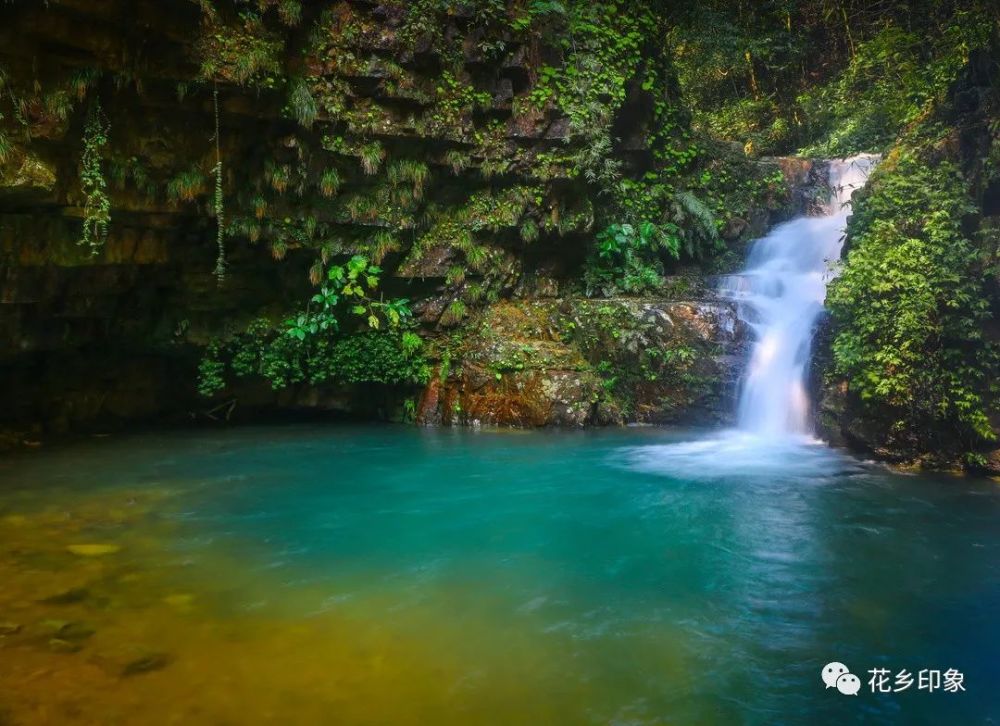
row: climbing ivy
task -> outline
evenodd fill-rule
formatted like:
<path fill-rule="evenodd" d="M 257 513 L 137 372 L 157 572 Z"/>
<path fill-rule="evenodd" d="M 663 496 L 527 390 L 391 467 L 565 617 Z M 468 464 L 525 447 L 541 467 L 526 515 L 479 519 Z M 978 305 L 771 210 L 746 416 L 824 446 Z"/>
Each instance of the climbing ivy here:
<path fill-rule="evenodd" d="M 83 135 L 83 149 L 80 165 L 81 190 L 84 196 L 84 217 L 82 234 L 78 244 L 88 248 L 94 256 L 102 249 L 107 238 L 111 215 L 111 205 L 107 190 L 107 184 L 103 169 L 103 153 L 108 141 L 109 123 L 104 115 L 99 101 L 95 100 L 89 111 Z"/>
<path fill-rule="evenodd" d="M 213 94 L 215 129 L 214 134 L 216 161 L 214 168 L 215 179 L 214 198 L 214 211 L 217 229 L 217 258 L 214 273 L 220 284 L 224 280 L 226 271 L 225 238 L 226 230 L 224 220 L 223 193 L 223 168 L 221 150 L 218 85 L 213 88 Z"/>

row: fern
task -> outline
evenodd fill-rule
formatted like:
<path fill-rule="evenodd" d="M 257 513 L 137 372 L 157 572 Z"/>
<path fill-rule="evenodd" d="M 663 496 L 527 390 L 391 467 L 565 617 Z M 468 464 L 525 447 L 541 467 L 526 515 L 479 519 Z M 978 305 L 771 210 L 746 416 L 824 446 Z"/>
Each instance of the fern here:
<path fill-rule="evenodd" d="M 442 316 L 442 323 L 455 323 L 464 319 L 467 314 L 467 306 L 461 299 L 454 299 L 448 306 Z"/>
<path fill-rule="evenodd" d="M 166 191 L 168 199 L 174 203 L 182 201 L 187 202 L 193 201 L 205 193 L 205 176 L 197 167 L 193 167 L 176 175 L 167 182 Z"/>
<path fill-rule="evenodd" d="M 324 197 L 329 198 L 335 197 L 341 187 L 342 181 L 338 170 L 334 168 L 324 170 L 321 176 L 320 183 L 320 192 Z"/>
<path fill-rule="evenodd" d="M 100 77 L 100 70 L 93 68 L 84 68 L 76 71 L 71 75 L 69 84 L 74 91 L 78 100 L 83 101 L 89 91 L 96 83 Z"/>
<path fill-rule="evenodd" d="M 276 165 L 272 161 L 268 161 L 265 166 L 265 176 L 274 191 L 283 194 L 287 189 L 291 180 L 291 171 L 287 165 Z"/>
<path fill-rule="evenodd" d="M 391 185 L 398 186 L 404 183 L 412 184 L 414 198 L 420 198 L 430 173 L 429 168 L 426 163 L 404 159 L 392 163 L 387 170 L 387 176 Z"/>
<path fill-rule="evenodd" d="M 700 255 L 704 251 L 703 246 L 710 245 L 716 249 L 722 244 L 718 231 L 718 222 L 713 212 L 691 192 L 683 190 L 673 195 L 678 214 L 676 222 L 681 225 L 690 228 L 691 234 L 685 235 L 685 252 L 692 257 Z"/>
<path fill-rule="evenodd" d="M 312 285 L 319 285 L 323 278 L 325 271 L 324 263 L 322 259 L 317 259 L 309 269 L 309 278 Z"/>
<path fill-rule="evenodd" d="M 373 264 L 379 264 L 389 252 L 400 250 L 400 246 L 394 235 L 389 230 L 379 230 L 373 237 L 370 246 L 371 253 L 370 256 Z"/>
<path fill-rule="evenodd" d="M 363 145 L 359 150 L 359 158 L 363 171 L 368 175 L 373 175 L 377 173 L 386 156 L 386 152 L 380 141 L 376 141 Z"/>
<path fill-rule="evenodd" d="M 529 218 L 522 223 L 520 230 L 520 237 L 524 242 L 529 243 L 536 241 L 539 236 L 539 228 L 537 223 L 533 219 Z"/>
<path fill-rule="evenodd" d="M 316 101 L 312 95 L 307 83 L 301 77 L 290 80 L 289 89 L 289 98 L 288 105 L 294 117 L 303 127 L 310 128 L 318 116 L 319 111 Z"/>
<path fill-rule="evenodd" d="M 267 212 L 268 206 L 266 198 L 261 194 L 257 194 L 252 198 L 251 203 L 254 209 L 254 216 L 258 219 L 263 219 Z"/>
<path fill-rule="evenodd" d="M 444 159 L 446 164 L 451 168 L 453 174 L 457 175 L 467 168 L 471 162 L 469 155 L 458 150 L 453 149 L 448 151 L 445 155 Z"/>

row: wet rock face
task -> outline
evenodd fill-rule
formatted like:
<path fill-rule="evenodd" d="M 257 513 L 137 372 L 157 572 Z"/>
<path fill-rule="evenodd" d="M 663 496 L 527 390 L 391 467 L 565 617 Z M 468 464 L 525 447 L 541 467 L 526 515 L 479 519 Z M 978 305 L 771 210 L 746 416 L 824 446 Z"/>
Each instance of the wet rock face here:
<path fill-rule="evenodd" d="M 397 234 L 379 254 L 388 295 L 405 295 L 420 304 L 426 326 L 446 329 L 445 306 L 456 297 L 445 281 L 453 269 L 467 267 L 467 249 L 486 250 L 483 263 L 508 295 L 525 270 L 515 248 L 524 219 L 530 219 L 541 248 L 558 258 L 559 247 L 546 242 L 586 227 L 586 213 L 573 223 L 574 204 L 588 196 L 567 165 L 539 162 L 564 148 L 569 123 L 551 103 L 541 110 L 518 103 L 536 80 L 538 62 L 555 62 L 541 42 L 505 37 L 501 50 L 484 57 L 484 31 L 467 17 L 427 18 L 444 40 L 464 42 L 464 58 L 443 84 L 442 39 L 417 37 L 411 47 L 401 36 L 407 3 L 304 3 L 302 25 L 288 29 L 269 9 L 266 26 L 246 35 L 229 3 L 179 3 L 165 14 L 161 2 L 56 1 L 0 4 L 0 69 L 5 75 L 0 130 L 13 146 L 0 162 L 0 401 L 0 431 L 14 431 L 16 440 L 171 416 L 182 419 L 215 405 L 196 396 L 195 366 L 206 341 L 261 315 L 277 317 L 309 298 L 309 271 L 320 255 L 317 242 L 301 235 L 305 215 L 339 246 L 328 254 L 340 259 L 355 252 L 376 256 L 366 245 L 378 230 Z M 108 122 L 108 143 L 100 151 L 113 213 L 108 238 L 96 256 L 78 245 L 85 211 L 80 169 L 84 129 L 96 98 Z M 233 225 L 251 220 L 227 242 L 227 279 L 221 287 L 213 277 L 216 238 L 211 171 L 215 162 L 213 96 L 200 68 L 207 47 L 234 41 L 240 54 L 217 53 L 226 218 Z M 256 390 L 240 404 L 358 411 L 364 396 L 317 390 L 278 394 Z M 229 76 L 257 37 L 269 73 L 247 83 Z M 303 124 L 288 111 L 290 79 L 301 80 L 316 106 L 314 123 Z M 451 213 L 435 234 L 414 227 L 429 207 Z M 449 231 L 459 224 L 482 232 L 459 248 Z M 23 96 L 23 126 L 15 123 L 7 95 Z M 365 205 L 350 203 L 388 190 L 395 196 Z M 398 181 L 399 168 L 433 182 Z M 340 174 L 322 186 L 320 176 L 331 168 Z M 89 88 L 79 78 L 98 78 Z"/>
<path fill-rule="evenodd" d="M 729 420 L 748 334 L 730 301 L 707 301 L 554 299 L 500 303 L 490 308 L 475 329 L 467 331 L 454 354 L 462 363 L 457 367 L 445 364 L 423 392 L 418 421 L 425 424 L 544 426 L 577 426 L 632 422 L 659 423 L 709 423 Z"/>
<path fill-rule="evenodd" d="M 463 39 L 464 60 L 447 83 L 442 83 L 441 39 L 420 36 L 411 47 L 400 37 L 407 3 L 331 2 L 326 9 L 303 2 L 303 24 L 290 30 L 271 17 L 256 40 L 282 36 L 268 76 L 247 84 L 225 77 L 233 58 L 220 54 L 219 102 L 227 220 L 245 225 L 227 241 L 227 278 L 221 286 L 214 277 L 216 230 L 212 199 L 215 153 L 212 85 L 200 77 L 204 46 L 223 39 L 252 43 L 235 13 L 220 14 L 227 27 L 211 28 L 202 4 L 182 2 L 165 14 L 161 3 L 54 0 L 46 3 L 0 3 L 0 60 L 11 88 L 26 97 L 24 127 L 9 135 L 14 149 L 0 165 L 0 401 L 0 438 L 21 441 L 69 431 L 106 430 L 140 421 L 190 420 L 219 406 L 195 394 L 196 365 L 209 340 L 262 315 L 276 320 L 309 297 L 316 259 L 371 252 L 373 234 L 392 232 L 379 254 L 386 294 L 410 297 L 424 336 L 434 345 L 462 328 L 464 317 L 448 311 L 471 284 L 512 302 L 469 311 L 528 347 L 513 352 L 484 331 L 467 336 L 452 359 L 461 363 L 422 393 L 421 419 L 429 422 L 573 426 L 612 422 L 717 420 L 728 411 L 741 332 L 725 303 L 711 301 L 710 280 L 691 277 L 670 301 L 588 301 L 568 299 L 595 231 L 594 191 L 583 180 L 570 153 L 582 144 L 556 103 L 525 103 L 539 77 L 539 65 L 558 64 L 562 55 L 548 37 L 516 38 L 503 27 L 499 44 L 484 44 L 483 29 L 459 15 L 442 20 L 441 38 Z M 82 138 L 90 102 L 99 97 L 110 127 L 103 155 L 113 215 L 107 240 L 96 256 L 78 245 L 85 208 L 80 176 Z M 268 408 L 390 415 L 412 391 L 299 390 L 279 392 L 248 386 L 239 390 L 239 411 Z M 634 83 L 637 102 L 614 123 L 623 163 L 647 170 L 654 162 L 648 144 L 652 105 Z M 774 221 L 769 207 L 728 224 L 725 236 L 735 243 Z M 315 104 L 313 122 L 304 124 L 289 111 L 289 80 L 301 81 Z M 537 299 L 554 332 L 522 328 L 508 313 L 533 310 Z M 331 252 L 304 238 L 305 213 L 339 246 Z M 809 173 L 780 160 L 764 162 L 788 170 L 789 184 L 800 185 Z M 88 89 L 71 82 L 92 72 L 101 79 Z M 52 99 L 71 105 L 64 115 L 51 113 Z M 441 216 L 433 225 L 420 227 L 430 208 Z M 340 173 L 324 187 L 319 176 L 332 168 Z M 4 105 L 4 131 L 13 120 Z"/>

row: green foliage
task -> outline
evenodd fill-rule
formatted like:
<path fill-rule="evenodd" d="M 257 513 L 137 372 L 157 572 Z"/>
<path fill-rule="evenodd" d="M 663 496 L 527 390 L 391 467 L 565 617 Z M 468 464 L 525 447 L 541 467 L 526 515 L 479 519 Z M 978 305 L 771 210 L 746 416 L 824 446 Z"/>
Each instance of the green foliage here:
<path fill-rule="evenodd" d="M 473 85 L 449 70 L 444 70 L 439 78 L 435 90 L 432 109 L 424 116 L 424 123 L 428 130 L 443 129 L 450 127 L 460 128 L 474 110 L 489 108 L 492 99 L 490 93 L 476 90 Z"/>
<path fill-rule="evenodd" d="M 417 385 L 426 383 L 430 377 L 430 370 L 423 353 L 423 340 L 413 331 L 369 331 L 355 334 L 327 343 L 321 343 L 309 360 L 311 374 L 310 381 L 316 383 L 327 380 L 351 384 Z"/>
<path fill-rule="evenodd" d="M 445 153 L 445 162 L 451 169 L 453 174 L 457 175 L 466 169 L 470 163 L 470 159 L 468 154 L 456 149 L 452 149 Z"/>
<path fill-rule="evenodd" d="M 528 218 L 522 224 L 520 228 L 520 236 L 523 242 L 530 243 L 536 241 L 539 236 L 539 228 L 535 220 Z"/>
<path fill-rule="evenodd" d="M 0 164 L 6 163 L 13 153 L 13 145 L 8 135 L 0 128 Z M 3 114 L 0 112 L 0 124 L 3 120 Z"/>
<path fill-rule="evenodd" d="M 662 210 L 656 223 L 643 218 L 636 222 L 613 223 L 596 235 L 596 247 L 589 257 L 584 272 L 585 289 L 588 295 L 599 293 L 609 296 L 621 293 L 634 294 L 653 291 L 661 286 L 665 263 L 679 260 L 684 256 L 696 259 L 724 248 L 717 231 L 718 223 L 712 211 L 690 191 L 680 191 L 667 199 L 652 197 L 655 192 L 665 193 L 666 187 L 656 185 L 645 190 L 650 196 L 647 205 L 640 202 L 635 211 L 652 213 L 659 206 Z"/>
<path fill-rule="evenodd" d="M 554 17 L 560 18 L 565 16 L 567 12 L 565 4 L 554 0 L 533 0 L 512 20 L 511 27 L 515 30 L 526 30 L 542 19 Z"/>
<path fill-rule="evenodd" d="M 84 196 L 84 216 L 82 236 L 78 244 L 90 248 L 92 254 L 97 254 L 103 246 L 106 240 L 111 217 L 111 204 L 107 192 L 107 184 L 103 170 L 103 160 L 104 148 L 108 142 L 109 123 L 103 113 L 99 101 L 95 101 L 89 112 L 83 135 L 83 149 L 80 165 L 81 190 Z"/>
<path fill-rule="evenodd" d="M 342 182 L 339 172 L 336 168 L 331 167 L 324 170 L 320 178 L 320 192 L 324 197 L 329 198 L 336 196 L 341 186 Z"/>
<path fill-rule="evenodd" d="M 288 109 L 292 116 L 303 126 L 307 128 L 311 127 L 317 118 L 319 113 L 318 105 L 311 92 L 308 84 L 302 78 L 294 78 L 289 81 Z"/>
<path fill-rule="evenodd" d="M 263 87 L 273 87 L 281 70 L 280 55 L 284 47 L 284 41 L 272 32 L 267 30 L 260 15 L 249 11 L 241 12 L 235 22 L 228 24 L 222 22 L 219 14 L 208 4 L 202 3 L 204 26 L 198 42 L 198 51 L 201 59 L 200 78 L 209 81 L 223 81 L 244 85 Z"/>
<path fill-rule="evenodd" d="M 323 383 L 348 384 L 417 385 L 429 380 L 430 370 L 424 355 L 422 339 L 414 332 L 405 330 L 361 331 L 345 335 L 320 337 L 310 340 L 307 344 L 285 336 L 275 336 L 273 328 L 265 318 L 252 322 L 244 332 L 224 344 L 217 341 L 210 346 L 199 365 L 198 391 L 202 396 L 214 396 L 225 388 L 227 372 L 239 378 L 260 377 L 268 381 L 275 390 L 298 384 L 318 385 Z"/>
<path fill-rule="evenodd" d="M 83 101 L 86 97 L 88 93 L 97 83 L 101 76 L 101 71 L 96 68 L 82 68 L 77 70 L 70 76 L 69 85 L 76 97 L 78 101 Z"/>
<path fill-rule="evenodd" d="M 186 170 L 179 172 L 167 182 L 166 191 L 168 200 L 174 203 L 181 202 L 191 202 L 206 193 L 206 179 L 204 174 L 198 167 L 194 166 Z"/>
<path fill-rule="evenodd" d="M 396 161 L 389 165 L 386 172 L 388 181 L 394 186 L 399 186 L 403 184 L 412 184 L 413 197 L 418 198 L 422 196 L 424 187 L 430 175 L 429 167 L 425 163 L 414 160 L 404 159 Z"/>
<path fill-rule="evenodd" d="M 716 352 L 702 341 L 683 338 L 666 338 L 656 319 L 636 314 L 636 308 L 627 303 L 586 301 L 575 303 L 572 319 L 560 326 L 563 340 L 577 345 L 601 381 L 605 403 L 616 407 L 627 416 L 641 416 L 636 407 L 637 393 L 648 400 L 658 398 L 660 410 L 683 414 L 690 406 L 710 392 L 713 379 L 704 366 L 705 359 Z"/>
<path fill-rule="evenodd" d="M 286 321 L 286 334 L 303 341 L 307 335 L 336 329 L 340 326 L 334 315 L 335 308 L 341 303 L 349 306 L 351 313 L 363 317 L 370 328 L 378 330 L 384 320 L 391 327 L 396 327 L 410 315 L 407 299 L 382 300 L 372 298 L 378 286 L 381 269 L 362 256 L 356 254 L 344 265 L 335 265 L 330 267 L 327 274 L 329 284 L 312 298 L 311 303 L 318 306 L 314 309 L 309 308 L 304 312 Z"/>
<path fill-rule="evenodd" d="M 763 164 L 748 157 L 743 153 L 721 144 L 709 144 L 694 173 L 690 189 L 697 193 L 697 199 L 714 214 L 716 228 L 722 230 L 729 220 L 749 220 L 761 210 L 779 208 L 787 201 L 788 191 L 780 166 Z M 708 219 L 702 214 L 695 214 L 704 221 Z"/>
<path fill-rule="evenodd" d="M 885 162 L 873 177 L 868 192 L 856 203 L 849 227 L 851 249 L 842 275 L 831 285 L 828 302 L 838 326 L 834 349 L 836 373 L 845 377 L 867 412 L 879 421 L 887 417 L 891 423 L 885 437 L 893 446 L 905 451 L 940 450 L 952 445 L 969 448 L 992 437 L 983 392 L 996 363 L 995 352 L 983 337 L 983 323 L 989 315 L 989 303 L 983 280 L 988 265 L 995 264 L 995 250 L 984 254 L 963 231 L 963 219 L 973 211 L 961 173 L 949 162 L 931 163 L 904 149 Z M 950 444 L 938 437 L 946 431 Z"/>
<path fill-rule="evenodd" d="M 223 352 L 223 346 L 217 341 L 213 341 L 206 349 L 198 365 L 197 390 L 202 396 L 209 397 L 214 395 L 225 388 L 225 379 L 226 365 L 221 359 Z"/>
<path fill-rule="evenodd" d="M 370 175 L 376 174 L 386 157 L 386 152 L 380 141 L 374 141 L 360 146 L 358 155 L 361 166 L 365 174 Z"/>
<path fill-rule="evenodd" d="M 460 299 L 454 299 L 448 306 L 442 316 L 442 323 L 447 324 L 453 324 L 458 322 L 465 318 L 468 312 L 467 304 Z"/>
<path fill-rule="evenodd" d="M 269 159 L 265 165 L 264 176 L 273 190 L 279 194 L 284 194 L 288 188 L 291 180 L 291 169 L 286 165 L 278 164 Z"/>
<path fill-rule="evenodd" d="M 751 154 L 785 153 L 804 146 L 810 154 L 839 155 L 882 150 L 940 94 L 955 77 L 972 48 L 984 46 L 996 23 L 995 3 L 984 0 L 945 2 L 926 0 L 896 3 L 861 0 L 737 3 L 726 0 L 705 0 L 676 8 L 669 37 L 681 86 L 692 108 L 695 129 L 716 137 L 737 141 Z"/>
<path fill-rule="evenodd" d="M 679 257 L 676 229 L 664 230 L 649 222 L 644 222 L 636 226 L 629 224 L 612 224 L 598 234 L 596 255 L 592 257 L 585 271 L 584 279 L 588 295 L 598 291 L 609 297 L 619 292 L 638 293 L 656 289 L 662 282 L 663 263 L 659 260 L 659 253 L 664 252 L 675 258 Z"/>
<path fill-rule="evenodd" d="M 241 377 L 252 375 L 264 376 L 275 389 L 307 381 L 314 384 L 329 380 L 344 383 L 380 383 L 411 384 L 425 381 L 429 375 L 419 336 L 406 328 L 411 315 L 408 299 L 375 297 L 382 270 L 361 256 L 354 256 L 343 265 L 332 265 L 327 272 L 327 282 L 310 300 L 308 305 L 276 326 L 265 320 L 256 320 L 244 331 L 224 343 L 218 341 L 209 347 L 199 367 L 199 391 L 210 396 L 225 387 L 226 357 L 233 373 Z M 342 330 L 352 319 L 361 322 L 361 330 L 344 334 Z"/>
<path fill-rule="evenodd" d="M 543 66 L 539 71 L 539 79 L 528 98 L 538 108 L 554 102 L 569 120 L 571 136 L 580 142 L 575 166 L 589 182 L 605 189 L 609 188 L 622 176 L 621 162 L 613 152 L 612 126 L 616 112 L 625 102 L 629 87 L 642 61 L 642 51 L 657 31 L 656 17 L 647 5 L 611 0 L 607 2 L 570 2 L 557 8 L 545 3 L 545 13 L 556 11 L 568 25 L 558 36 L 564 55 L 564 62 L 558 66 Z"/>
<path fill-rule="evenodd" d="M 147 199 L 152 200 L 156 199 L 158 190 L 156 182 L 150 175 L 142 160 L 135 156 L 125 158 L 112 158 L 109 167 L 109 179 L 118 190 L 123 190 L 130 187 L 138 192 Z"/>
<path fill-rule="evenodd" d="M 378 264 L 391 252 L 398 251 L 401 246 L 393 232 L 385 229 L 379 229 L 372 237 L 368 246 L 369 256 L 373 263 Z"/>
<path fill-rule="evenodd" d="M 302 6 L 300 0 L 257 0 L 257 6 L 262 14 L 272 7 L 276 9 L 278 17 L 283 24 L 292 27 L 299 25 L 302 15 Z"/>
<path fill-rule="evenodd" d="M 943 32 L 934 34 L 930 44 L 925 32 L 909 32 L 897 26 L 889 26 L 867 41 L 860 44 L 845 70 L 828 84 L 810 90 L 798 99 L 817 142 L 803 151 L 807 154 L 843 157 L 860 152 L 884 149 L 907 126 L 928 113 L 933 103 L 941 99 L 966 63 L 970 49 L 983 46 L 989 41 L 990 23 L 965 12 L 958 12 Z"/>

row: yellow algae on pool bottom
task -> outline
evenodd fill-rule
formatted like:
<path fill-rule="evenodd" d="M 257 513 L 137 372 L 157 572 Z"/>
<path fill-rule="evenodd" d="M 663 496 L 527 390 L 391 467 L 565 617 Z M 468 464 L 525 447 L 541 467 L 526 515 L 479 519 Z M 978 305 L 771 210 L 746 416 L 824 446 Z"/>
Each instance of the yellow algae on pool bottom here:
<path fill-rule="evenodd" d="M 287 587 L 288 573 L 276 571 L 270 578 L 244 565 L 246 542 L 229 552 L 205 548 L 193 559 L 177 560 L 171 553 L 173 527 L 162 526 L 163 518 L 138 516 L 104 542 L 129 553 L 129 558 L 61 555 L 79 538 L 81 518 L 102 527 L 100 494 L 64 507 L 61 516 L 29 516 L 23 526 L 0 532 L 0 621 L 9 622 L 0 638 L 0 722 L 14 724 L 331 724 L 469 725 L 480 724 L 611 722 L 621 714 L 648 725 L 663 723 L 648 714 L 619 711 L 637 684 L 621 681 L 600 665 L 640 660 L 660 677 L 682 684 L 688 663 L 682 656 L 677 634 L 653 625 L 632 649 L 616 645 L 584 646 L 571 629 L 542 636 L 538 609 L 516 613 L 472 584 L 441 583 L 415 601 L 410 591 L 375 587 L 378 572 L 337 579 L 336 589 L 350 598 L 331 598 L 331 585 Z M 50 632 L 55 621 L 63 632 L 87 636 L 53 644 Z"/>
<path fill-rule="evenodd" d="M 66 549 L 71 553 L 79 556 L 88 557 L 98 557 L 118 553 L 121 549 L 120 545 L 110 544 L 69 544 Z"/>
<path fill-rule="evenodd" d="M 163 602 L 179 611 L 185 612 L 191 610 L 194 602 L 195 596 L 189 593 L 173 593 L 162 598 Z"/>

